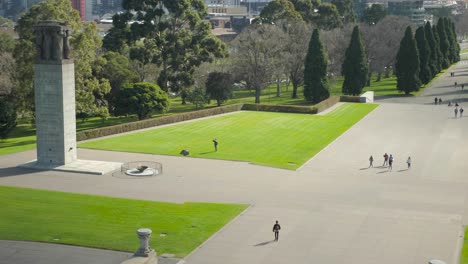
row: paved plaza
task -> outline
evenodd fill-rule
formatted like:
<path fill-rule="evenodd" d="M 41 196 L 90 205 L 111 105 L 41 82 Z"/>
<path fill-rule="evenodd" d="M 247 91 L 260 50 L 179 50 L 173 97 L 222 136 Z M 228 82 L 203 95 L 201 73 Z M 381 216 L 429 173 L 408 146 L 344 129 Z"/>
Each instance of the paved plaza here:
<path fill-rule="evenodd" d="M 78 149 L 80 159 L 120 162 L 139 160 L 151 160 L 163 163 L 164 175 L 143 179 L 115 178 L 110 173 L 102 176 L 56 172 L 42 172 L 16 168 L 17 164 L 23 163 L 35 158 L 35 152 L 31 151 L 0 157 L 0 185 L 5 185 L 161 201 L 180 202 L 191 201 L 210 202 L 246 203 L 252 206 L 181 261 L 189 264 L 235 264 L 312 263 L 335 264 L 420 264 L 434 258 L 443 260 L 450 264 L 457 263 L 463 239 L 463 227 L 468 221 L 468 164 L 465 159 L 468 155 L 468 117 L 454 119 L 452 106 L 433 104 L 433 98 L 439 96 L 446 100 L 456 100 L 468 110 L 468 95 L 453 86 L 454 78 L 460 83 L 468 84 L 468 64 L 458 63 L 418 97 L 395 98 L 378 101 L 381 105 L 295 172 L 238 162 Z M 384 152 L 395 155 L 393 171 L 381 166 Z M 278 219 L 282 227 L 278 243 L 273 241 L 272 224 Z M 368 158 L 371 154 L 375 157 L 374 168 L 368 168 Z M 409 155 L 413 161 L 412 169 L 407 169 L 405 161 Z M 450 71 L 456 71 L 456 77 L 450 77 Z"/>

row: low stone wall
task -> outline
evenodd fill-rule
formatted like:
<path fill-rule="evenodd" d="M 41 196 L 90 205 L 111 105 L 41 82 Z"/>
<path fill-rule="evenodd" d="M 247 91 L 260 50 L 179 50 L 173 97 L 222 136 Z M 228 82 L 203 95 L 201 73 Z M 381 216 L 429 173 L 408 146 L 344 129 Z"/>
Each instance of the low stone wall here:
<path fill-rule="evenodd" d="M 363 103 L 373 103 L 374 101 L 374 91 L 368 91 L 366 92 L 359 97 L 360 98 L 360 102 Z"/>

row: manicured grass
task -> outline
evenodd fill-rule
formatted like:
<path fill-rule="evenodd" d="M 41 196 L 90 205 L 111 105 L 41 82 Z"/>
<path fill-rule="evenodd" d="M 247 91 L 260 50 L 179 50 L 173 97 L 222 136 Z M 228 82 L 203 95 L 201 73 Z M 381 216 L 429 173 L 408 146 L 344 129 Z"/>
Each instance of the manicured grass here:
<path fill-rule="evenodd" d="M 468 264 L 468 228 L 465 227 L 464 243 L 462 249 L 461 255 L 460 258 L 460 264 Z"/>
<path fill-rule="evenodd" d="M 463 49 L 465 50 L 461 50 L 460 53 L 461 54 L 468 53 L 468 49 Z"/>
<path fill-rule="evenodd" d="M 312 115 L 260 112 L 242 112 L 186 123 L 174 125 L 147 131 L 80 144 L 78 147 L 108 150 L 169 155 L 178 155 L 183 148 L 189 150 L 192 157 L 247 161 L 256 164 L 289 169 L 297 169 L 304 163 L 375 108 L 378 105 L 368 104 L 354 104 L 348 103 L 323 116 Z M 217 138 L 219 142 L 218 152 L 214 152 L 212 138 Z"/>
<path fill-rule="evenodd" d="M 0 239 L 41 241 L 68 244 L 133 252 L 137 249 L 139 244 L 135 232 L 138 228 L 145 227 L 152 229 L 151 245 L 159 254 L 168 253 L 174 254 L 178 257 L 184 257 L 245 209 L 248 205 L 236 204 L 187 203 L 180 204 L 146 201 L 77 194 L 0 186 L 0 205 L 2 209 L 0 225 Z M 163 232 L 167 236 L 160 236 Z"/>

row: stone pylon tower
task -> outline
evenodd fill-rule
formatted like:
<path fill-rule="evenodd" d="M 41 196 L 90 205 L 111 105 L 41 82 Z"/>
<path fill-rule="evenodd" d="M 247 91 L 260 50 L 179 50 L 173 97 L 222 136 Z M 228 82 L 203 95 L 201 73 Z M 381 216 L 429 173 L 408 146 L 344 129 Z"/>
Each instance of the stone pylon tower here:
<path fill-rule="evenodd" d="M 37 55 L 35 66 L 35 97 L 37 148 L 37 166 L 51 167 L 65 165 L 75 161 L 77 159 L 76 136 L 75 103 L 75 87 L 74 62 L 70 57 L 69 38 L 71 30 L 65 24 L 54 21 L 42 21 L 35 28 Z"/>

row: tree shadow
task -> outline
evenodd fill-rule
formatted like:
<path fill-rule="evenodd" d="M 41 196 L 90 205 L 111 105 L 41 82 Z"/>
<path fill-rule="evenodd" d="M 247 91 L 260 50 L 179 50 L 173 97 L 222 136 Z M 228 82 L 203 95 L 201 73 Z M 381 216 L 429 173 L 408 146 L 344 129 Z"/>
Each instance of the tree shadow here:
<path fill-rule="evenodd" d="M 263 242 L 260 243 L 253 246 L 262 246 L 267 245 L 271 243 L 275 242 L 275 240 L 272 240 Z"/>
<path fill-rule="evenodd" d="M 3 141 L 5 142 L 0 141 L 0 147 L 2 148 L 13 147 L 27 145 L 31 144 L 35 144 L 36 142 L 36 140 L 28 140 L 24 141 L 14 142 L 9 142 Z"/>

